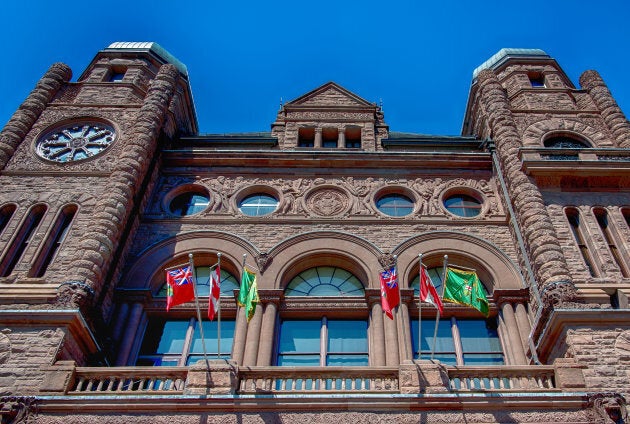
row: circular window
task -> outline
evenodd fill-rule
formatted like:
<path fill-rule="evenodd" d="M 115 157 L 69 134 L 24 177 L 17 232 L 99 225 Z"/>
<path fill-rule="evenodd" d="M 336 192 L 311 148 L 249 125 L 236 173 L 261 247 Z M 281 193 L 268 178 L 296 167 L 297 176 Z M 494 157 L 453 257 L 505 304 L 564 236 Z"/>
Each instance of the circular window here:
<path fill-rule="evenodd" d="M 250 216 L 260 216 L 269 214 L 275 211 L 279 201 L 274 197 L 268 194 L 263 194 L 259 193 L 247 196 L 240 201 L 238 206 L 241 213 Z"/>
<path fill-rule="evenodd" d="M 474 217 L 480 214 L 482 209 L 481 202 L 472 196 L 464 194 L 453 194 L 444 199 L 444 205 L 449 212 L 460 217 Z"/>
<path fill-rule="evenodd" d="M 412 213 L 414 208 L 414 202 L 407 196 L 400 194 L 388 194 L 381 197 L 377 200 L 376 205 L 379 211 L 387 215 L 392 216 L 399 217 L 408 215 Z"/>
<path fill-rule="evenodd" d="M 94 156 L 100 153 L 109 147 L 113 142 L 115 138 L 115 131 L 113 127 L 104 123 L 88 121 L 79 121 L 57 127 L 47 133 L 38 140 L 35 147 L 37 155 L 47 160 L 64 163 L 83 160 Z"/>
<path fill-rule="evenodd" d="M 192 191 L 187 192 L 175 196 L 169 205 L 169 209 L 172 214 L 179 216 L 186 216 L 195 214 L 203 211 L 208 207 L 210 200 L 209 196 L 203 193 Z"/>

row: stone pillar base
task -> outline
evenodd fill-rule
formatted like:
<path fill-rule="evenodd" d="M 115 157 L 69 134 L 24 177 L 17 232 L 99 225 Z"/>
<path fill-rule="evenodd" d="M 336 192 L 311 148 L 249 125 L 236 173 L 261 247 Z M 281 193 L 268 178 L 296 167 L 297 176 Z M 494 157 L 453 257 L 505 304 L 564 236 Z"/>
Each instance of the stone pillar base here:
<path fill-rule="evenodd" d="M 236 362 L 225 360 L 209 360 L 207 364 L 205 360 L 200 360 L 190 367 L 188 373 L 184 391 L 184 395 L 235 394 L 238 382 L 238 367 Z"/>
<path fill-rule="evenodd" d="M 438 360 L 415 360 L 413 361 L 405 361 L 400 365 L 399 372 L 399 388 L 401 394 L 426 393 L 443 393 L 448 391 L 448 376 L 446 370 Z"/>

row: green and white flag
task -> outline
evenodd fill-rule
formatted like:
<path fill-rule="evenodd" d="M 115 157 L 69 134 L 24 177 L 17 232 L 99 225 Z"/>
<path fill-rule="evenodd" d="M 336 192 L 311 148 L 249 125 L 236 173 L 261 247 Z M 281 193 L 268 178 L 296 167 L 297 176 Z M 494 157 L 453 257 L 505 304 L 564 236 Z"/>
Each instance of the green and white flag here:
<path fill-rule="evenodd" d="M 489 308 L 488 302 L 482 285 L 475 271 L 469 271 L 451 267 L 447 267 L 443 299 L 443 301 L 446 301 L 472 307 L 480 311 L 484 316 L 488 316 Z"/>
<path fill-rule="evenodd" d="M 259 302 L 259 298 L 257 289 L 256 274 L 248 269 L 244 267 L 240 289 L 237 301 L 238 305 L 245 308 L 247 316 L 248 323 L 254 315 L 256 306 Z"/>

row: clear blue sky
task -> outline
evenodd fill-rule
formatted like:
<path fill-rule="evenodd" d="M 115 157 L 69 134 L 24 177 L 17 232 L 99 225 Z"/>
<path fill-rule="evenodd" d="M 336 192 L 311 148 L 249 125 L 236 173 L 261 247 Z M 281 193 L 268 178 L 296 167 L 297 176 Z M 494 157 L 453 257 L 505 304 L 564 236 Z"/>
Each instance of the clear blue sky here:
<path fill-rule="evenodd" d="M 300 1 L 166 1 L 160 0 L 104 2 L 11 0 L 3 5 L 3 17 L 0 32 L 4 60 L 0 72 L 0 125 L 4 125 L 52 62 L 62 61 L 70 66 L 76 79 L 97 51 L 116 41 L 155 41 L 188 66 L 201 133 L 268 131 L 282 98 L 286 102 L 332 80 L 371 102 L 383 101 L 385 119 L 391 130 L 444 135 L 459 135 L 473 69 L 503 47 L 540 48 L 557 59 L 576 86 L 583 70 L 598 69 L 626 115 L 630 112 L 630 90 L 627 79 L 630 74 L 630 0 L 599 1 L 585 0 L 535 2 L 499 1 L 346 1 L 342 0 Z"/>

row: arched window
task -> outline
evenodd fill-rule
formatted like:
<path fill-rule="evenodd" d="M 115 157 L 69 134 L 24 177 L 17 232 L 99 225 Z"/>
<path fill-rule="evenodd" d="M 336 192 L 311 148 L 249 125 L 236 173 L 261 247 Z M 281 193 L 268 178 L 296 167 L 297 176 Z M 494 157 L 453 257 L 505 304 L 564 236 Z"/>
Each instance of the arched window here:
<path fill-rule="evenodd" d="M 605 208 L 595 208 L 593 211 L 603 236 L 607 244 L 614 261 L 615 261 L 621 272 L 624 277 L 629 277 L 630 275 L 629 265 L 623 259 L 618 247 L 618 234 L 609 222 L 609 217 Z"/>
<path fill-rule="evenodd" d="M 548 148 L 566 149 L 571 148 L 580 149 L 589 148 L 590 146 L 586 142 L 573 137 L 571 137 L 564 135 L 558 135 L 549 137 L 544 140 L 544 146 Z"/>
<path fill-rule="evenodd" d="M 340 317 L 332 310 L 318 312 L 319 317 L 283 317 L 280 322 L 276 363 L 280 366 L 365 366 L 369 365 L 367 333 L 368 324 L 366 319 L 351 319 Z M 318 266 L 301 272 L 289 282 L 285 290 L 286 301 L 290 302 L 292 297 L 331 297 L 364 296 L 365 292 L 364 287 L 360 280 L 347 270 L 338 267 Z"/>
<path fill-rule="evenodd" d="M 31 273 L 33 277 L 42 277 L 55 256 L 66 237 L 73 219 L 77 210 L 77 205 L 68 205 L 62 209 L 62 210 L 54 224 L 36 260 L 33 265 Z"/>
<path fill-rule="evenodd" d="M 11 274 L 14 268 L 31 242 L 32 238 L 44 215 L 47 209 L 45 205 L 40 204 L 31 208 L 21 226 L 17 234 L 2 261 L 0 264 L 0 276 L 4 277 Z"/>
<path fill-rule="evenodd" d="M 211 270 L 209 266 L 195 266 L 196 286 L 196 292 L 199 297 L 209 296 L 210 288 L 210 272 Z M 233 296 L 233 289 L 239 289 L 239 283 L 236 277 L 232 274 L 224 269 L 221 269 L 221 280 L 220 284 L 221 296 Z M 167 291 L 167 285 L 165 282 L 161 287 L 157 295 L 160 297 L 166 297 Z"/>

